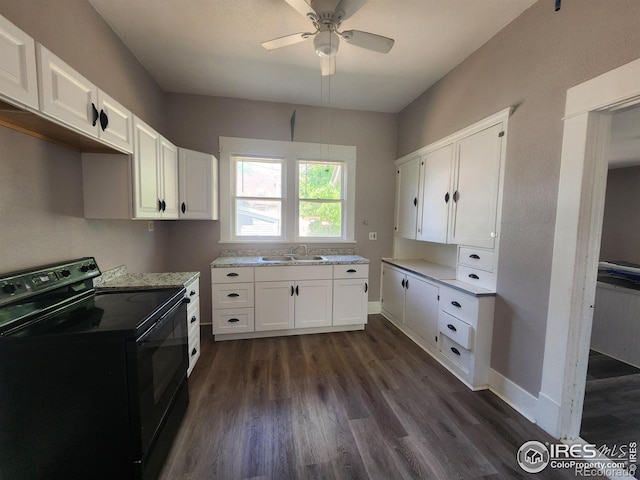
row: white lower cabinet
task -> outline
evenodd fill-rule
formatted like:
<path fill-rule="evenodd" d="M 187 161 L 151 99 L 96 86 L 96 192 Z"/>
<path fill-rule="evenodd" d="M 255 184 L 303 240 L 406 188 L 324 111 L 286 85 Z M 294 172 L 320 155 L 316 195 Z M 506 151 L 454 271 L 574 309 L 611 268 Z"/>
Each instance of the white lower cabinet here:
<path fill-rule="evenodd" d="M 281 282 L 257 282 L 255 286 L 256 292 L 256 331 L 281 330 L 294 328 L 294 302 L 295 288 L 291 281 L 285 281 Z"/>
<path fill-rule="evenodd" d="M 212 268 L 212 334 L 221 335 L 235 333 L 245 333 L 254 331 L 254 267 L 248 267 L 232 268 Z"/>
<path fill-rule="evenodd" d="M 369 269 L 367 264 L 356 264 L 352 265 L 335 265 L 333 269 L 333 325 L 345 325 L 366 324 L 368 312 L 368 294 L 369 288 L 368 277 Z"/>
<path fill-rule="evenodd" d="M 200 314 L 199 291 L 199 279 L 197 278 L 185 285 L 189 303 L 187 309 L 188 349 L 189 361 L 187 374 L 190 375 L 196 363 L 200 356 Z"/>

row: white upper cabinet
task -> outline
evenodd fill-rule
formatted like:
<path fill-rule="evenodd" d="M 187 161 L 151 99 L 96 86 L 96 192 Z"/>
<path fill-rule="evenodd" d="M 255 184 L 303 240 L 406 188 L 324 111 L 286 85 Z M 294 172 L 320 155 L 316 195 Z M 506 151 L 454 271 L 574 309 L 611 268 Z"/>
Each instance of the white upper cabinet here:
<path fill-rule="evenodd" d="M 132 120 L 131 113 L 120 104 L 99 89 L 92 83 L 39 43 L 36 47 L 39 68 L 38 85 L 41 112 L 54 120 L 62 123 L 79 131 L 117 147 L 128 153 L 132 153 Z"/>
<path fill-rule="evenodd" d="M 167 219 L 176 219 L 179 217 L 178 202 L 179 198 L 178 191 L 178 151 L 176 146 L 163 137 L 160 137 L 160 150 L 161 172 L 158 189 L 162 203 L 162 218 Z"/>
<path fill-rule="evenodd" d="M 37 72 L 36 67 L 35 42 L 30 36 L 15 26 L 4 17 L 0 15 L 0 98 L 9 99 L 12 103 L 16 103 L 38 110 Z"/>
<path fill-rule="evenodd" d="M 453 168 L 453 158 L 454 148 L 452 143 L 425 155 L 421 161 L 420 184 L 420 199 L 418 213 L 417 240 L 441 243 L 447 243 L 447 239 L 449 219 L 449 206 L 452 202 L 452 191 L 451 187 Z"/>
<path fill-rule="evenodd" d="M 396 187 L 395 234 L 400 237 L 411 239 L 416 239 L 416 231 L 418 204 L 418 195 L 420 164 L 420 157 L 415 157 L 405 162 L 401 162 L 396 165 Z"/>
<path fill-rule="evenodd" d="M 450 243 L 479 247 L 494 248 L 497 232 L 497 212 L 503 133 L 503 125 L 501 123 L 461 139 L 457 145 L 458 151 L 456 157 L 453 193 L 453 211 L 450 235 Z"/>
<path fill-rule="evenodd" d="M 178 216 L 182 219 L 195 219 L 218 220 L 218 163 L 216 158 L 212 155 L 182 148 L 178 148 L 179 177 L 179 205 L 180 211 Z"/>

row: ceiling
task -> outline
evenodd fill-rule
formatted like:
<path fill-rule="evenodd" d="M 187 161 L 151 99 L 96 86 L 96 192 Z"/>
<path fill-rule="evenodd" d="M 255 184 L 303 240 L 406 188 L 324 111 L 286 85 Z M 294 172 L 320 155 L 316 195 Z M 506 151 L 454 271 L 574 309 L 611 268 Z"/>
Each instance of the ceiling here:
<path fill-rule="evenodd" d="M 283 0 L 88 0 L 165 91 L 312 105 L 329 105 L 334 107 L 396 113 L 403 108 L 533 4 L 537 0 L 370 0 L 341 26 L 340 30 L 356 29 L 394 38 L 396 43 L 388 54 L 375 53 L 342 42 L 336 58 L 337 74 L 323 78 L 320 73 L 320 58 L 315 54 L 311 40 L 273 51 L 262 49 L 261 42 L 293 33 L 312 31 L 312 23 Z"/>

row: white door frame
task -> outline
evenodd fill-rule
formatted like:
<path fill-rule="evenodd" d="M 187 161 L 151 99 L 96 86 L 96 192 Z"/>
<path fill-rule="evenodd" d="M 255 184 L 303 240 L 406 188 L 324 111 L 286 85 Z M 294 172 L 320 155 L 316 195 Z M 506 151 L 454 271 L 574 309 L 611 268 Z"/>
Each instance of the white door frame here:
<path fill-rule="evenodd" d="M 539 393 L 537 423 L 557 439 L 579 439 L 584 397 L 599 255 L 608 163 L 607 153 L 611 132 L 611 114 L 616 110 L 640 103 L 640 58 L 568 90 L 566 102 L 551 281 L 541 388 Z"/>

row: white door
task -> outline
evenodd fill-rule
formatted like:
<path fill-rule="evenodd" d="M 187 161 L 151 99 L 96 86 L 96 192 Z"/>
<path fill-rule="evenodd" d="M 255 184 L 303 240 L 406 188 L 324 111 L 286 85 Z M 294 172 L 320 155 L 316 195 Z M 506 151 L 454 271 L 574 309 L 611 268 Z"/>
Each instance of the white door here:
<path fill-rule="evenodd" d="M 66 124 L 71 127 L 97 138 L 98 134 L 98 121 L 99 113 L 98 109 L 97 88 L 88 80 L 44 47 L 38 43 L 37 49 L 39 68 L 38 85 L 41 111 L 54 119 Z"/>
<path fill-rule="evenodd" d="M 368 284 L 367 279 L 337 279 L 333 281 L 333 325 L 343 325 L 362 324 L 367 323 L 368 305 Z"/>
<path fill-rule="evenodd" d="M 207 219 L 214 220 L 218 218 L 217 178 L 217 159 L 212 155 L 181 148 L 179 148 L 179 195 L 180 219 Z"/>
<path fill-rule="evenodd" d="M 438 296 L 439 290 L 437 286 L 424 281 L 412 276 L 407 276 L 405 284 L 406 294 L 404 324 L 416 333 L 435 348 L 437 344 L 436 338 L 438 334 L 438 319 L 439 305 Z"/>
<path fill-rule="evenodd" d="M 34 109 L 38 109 L 38 98 L 35 43 L 30 36 L 15 26 L 4 17 L 0 15 L 0 95 L 4 96 Z"/>
<path fill-rule="evenodd" d="M 161 169 L 159 159 L 159 150 L 160 136 L 157 132 L 140 120 L 135 117 L 134 122 L 134 150 L 133 161 L 134 167 L 133 176 L 134 218 L 146 218 L 150 219 L 161 218 L 161 201 L 159 188 Z"/>
<path fill-rule="evenodd" d="M 294 328 L 294 303 L 295 287 L 293 282 L 255 282 L 255 331 L 282 330 Z"/>
<path fill-rule="evenodd" d="M 333 280 L 308 280 L 306 281 L 297 281 L 295 287 L 295 328 L 323 327 L 332 325 L 332 316 L 333 304 L 332 300 Z"/>
<path fill-rule="evenodd" d="M 401 272 L 390 267 L 386 264 L 383 264 L 381 301 L 382 303 L 382 309 L 386 315 L 398 322 L 402 323 L 404 315 L 405 291 L 404 285 L 406 276 Z"/>
<path fill-rule="evenodd" d="M 98 91 L 99 115 L 98 123 L 100 127 L 99 132 L 100 139 L 129 153 L 133 153 L 133 117 L 131 112 L 118 102 L 102 91 Z"/>
<path fill-rule="evenodd" d="M 457 181 L 454 187 L 454 205 L 450 243 L 487 248 L 494 248 L 496 231 L 498 193 L 500 173 L 500 165 L 503 127 L 501 123 L 469 136 L 459 141 L 456 163 L 456 177 Z"/>
<path fill-rule="evenodd" d="M 396 219 L 395 234 L 400 237 L 412 239 L 416 239 L 416 231 L 419 177 L 420 165 L 420 159 L 419 157 L 396 167 Z"/>
<path fill-rule="evenodd" d="M 446 243 L 448 226 L 449 206 L 452 202 L 452 189 L 451 191 L 454 144 L 450 144 L 426 155 L 422 159 L 422 168 L 420 174 L 420 195 L 421 199 L 419 207 L 417 236 L 418 240 L 442 243 Z"/>
<path fill-rule="evenodd" d="M 161 171 L 159 191 L 161 192 L 162 208 L 162 218 L 167 219 L 177 219 L 179 216 L 178 171 L 178 158 L 177 147 L 161 136 L 160 141 L 160 157 Z"/>

